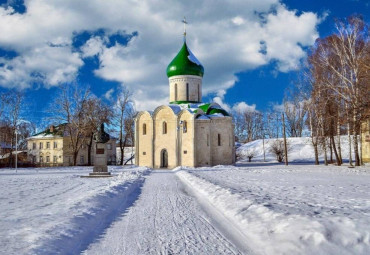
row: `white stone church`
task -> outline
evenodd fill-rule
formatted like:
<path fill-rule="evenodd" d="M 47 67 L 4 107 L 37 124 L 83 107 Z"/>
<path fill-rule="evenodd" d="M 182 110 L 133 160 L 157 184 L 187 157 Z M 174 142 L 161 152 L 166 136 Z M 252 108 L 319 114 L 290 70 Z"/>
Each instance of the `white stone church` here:
<path fill-rule="evenodd" d="M 167 74 L 169 81 L 170 101 L 169 105 L 161 105 L 152 112 L 144 111 L 139 112 L 135 120 L 135 144 L 136 150 L 135 157 L 137 165 L 155 168 L 167 168 L 171 169 L 180 166 L 198 167 L 231 164 L 235 162 L 234 130 L 231 117 L 220 105 L 213 103 L 202 103 L 202 78 L 204 74 L 204 68 L 188 48 L 185 38 L 184 43 L 178 54 L 167 67 Z"/>

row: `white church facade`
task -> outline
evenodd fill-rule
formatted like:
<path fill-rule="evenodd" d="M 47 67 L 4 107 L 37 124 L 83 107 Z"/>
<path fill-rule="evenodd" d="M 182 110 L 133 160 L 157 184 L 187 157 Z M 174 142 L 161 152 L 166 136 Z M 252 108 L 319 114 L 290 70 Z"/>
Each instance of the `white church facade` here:
<path fill-rule="evenodd" d="M 155 168 L 167 168 L 171 169 L 180 166 L 198 167 L 203 166 L 226 165 L 235 163 L 234 129 L 232 119 L 227 112 L 215 103 L 202 103 L 202 80 L 204 72 L 204 68 L 191 52 L 185 41 L 182 48 L 166 69 L 169 80 L 170 103 L 156 108 L 153 112 L 147 111 L 139 112 L 135 120 L 135 159 L 137 165 Z"/>

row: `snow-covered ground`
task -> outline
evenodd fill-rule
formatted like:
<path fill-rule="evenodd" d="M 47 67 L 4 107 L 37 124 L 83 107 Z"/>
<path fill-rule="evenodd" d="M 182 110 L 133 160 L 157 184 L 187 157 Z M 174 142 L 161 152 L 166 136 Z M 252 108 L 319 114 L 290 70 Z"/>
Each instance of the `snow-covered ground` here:
<path fill-rule="evenodd" d="M 183 254 L 370 254 L 370 167 L 320 166 L 300 162 L 287 166 L 272 161 L 264 163 L 262 158 L 255 162 L 249 163 L 241 161 L 234 166 L 220 166 L 201 168 L 178 168 L 172 171 L 164 170 L 152 170 L 140 167 L 109 167 L 114 176 L 110 178 L 79 178 L 91 172 L 92 167 L 72 167 L 29 169 L 19 169 L 17 173 L 12 169 L 0 169 L 0 185 L 2 189 L 0 196 L 0 254 Z M 290 155 L 307 155 L 308 150 L 304 150 L 301 141 L 295 146 Z M 308 155 L 305 161 L 313 161 Z"/>
<path fill-rule="evenodd" d="M 20 169 L 16 174 L 14 169 L 0 169 L 0 186 L 2 190 L 0 194 L 1 209 L 0 214 L 0 254 L 77 254 L 101 234 L 108 225 L 128 207 L 135 200 L 143 181 L 143 176 L 150 172 L 145 168 L 125 169 L 118 167 L 109 167 L 115 176 L 108 178 L 81 178 L 80 175 L 87 175 L 92 171 L 92 167 L 72 167 L 70 168 L 56 168 Z"/>
<path fill-rule="evenodd" d="M 223 213 L 232 224 L 240 230 L 248 246 L 255 252 L 259 254 L 370 254 L 370 167 L 365 167 L 350 169 L 346 167 L 301 165 L 294 165 L 286 166 L 275 164 L 252 163 L 250 164 L 240 164 L 235 167 L 227 166 L 180 171 L 179 177 L 191 186 L 200 197 L 207 200 L 218 210 Z"/>

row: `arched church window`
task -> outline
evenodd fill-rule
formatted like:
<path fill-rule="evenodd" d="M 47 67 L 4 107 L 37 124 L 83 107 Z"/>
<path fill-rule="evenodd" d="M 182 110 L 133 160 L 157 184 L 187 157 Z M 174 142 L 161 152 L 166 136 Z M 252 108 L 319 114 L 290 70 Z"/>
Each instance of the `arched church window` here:
<path fill-rule="evenodd" d="M 177 83 L 175 83 L 174 86 L 175 100 L 176 102 L 178 99 L 178 94 Z"/>
<path fill-rule="evenodd" d="M 221 146 L 221 134 L 218 134 L 218 146 Z"/>
<path fill-rule="evenodd" d="M 189 83 L 186 83 L 186 100 L 189 101 Z"/>
<path fill-rule="evenodd" d="M 187 133 L 187 121 L 184 121 L 183 124 L 183 133 Z"/>
<path fill-rule="evenodd" d="M 167 134 L 167 123 L 164 121 L 162 125 L 163 133 L 163 134 Z"/>
<path fill-rule="evenodd" d="M 146 127 L 147 129 L 147 127 L 145 123 L 143 125 L 143 135 L 146 135 L 147 131 Z"/>

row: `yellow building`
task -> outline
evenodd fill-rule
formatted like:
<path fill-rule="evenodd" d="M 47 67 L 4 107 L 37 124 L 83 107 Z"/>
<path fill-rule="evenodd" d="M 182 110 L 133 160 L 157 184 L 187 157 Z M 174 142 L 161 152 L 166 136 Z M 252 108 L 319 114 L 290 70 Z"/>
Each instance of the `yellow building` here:
<path fill-rule="evenodd" d="M 235 159 L 234 130 L 231 117 L 221 106 L 215 103 L 202 103 L 202 80 L 204 72 L 204 68 L 191 52 L 184 39 L 184 43 L 178 54 L 172 61 L 167 68 L 167 75 L 169 79 L 170 104 L 157 107 L 153 112 L 145 111 L 139 112 L 135 120 L 135 147 L 136 151 L 135 156 L 136 164 L 140 166 L 146 166 L 154 168 L 173 168 L 177 166 L 187 166 L 191 167 L 221 165 L 222 164 L 233 164 Z"/>
<path fill-rule="evenodd" d="M 65 125 L 61 125 L 57 126 L 53 126 L 27 139 L 27 150 L 28 160 L 33 163 L 40 166 L 69 166 L 73 165 L 73 157 L 70 142 L 70 138 L 64 130 Z M 107 158 L 108 164 L 116 164 L 116 140 L 111 138 L 107 144 Z M 81 147 L 77 156 L 77 165 L 87 165 L 88 161 L 88 147 L 85 142 Z M 92 148 L 91 158 L 91 163 L 93 164 L 95 150 Z M 92 147 L 95 148 L 95 143 L 93 143 Z"/>
<path fill-rule="evenodd" d="M 365 163 L 370 163 L 370 116 L 368 115 L 366 119 L 362 122 L 361 127 L 361 137 L 362 155 L 362 162 Z"/>

